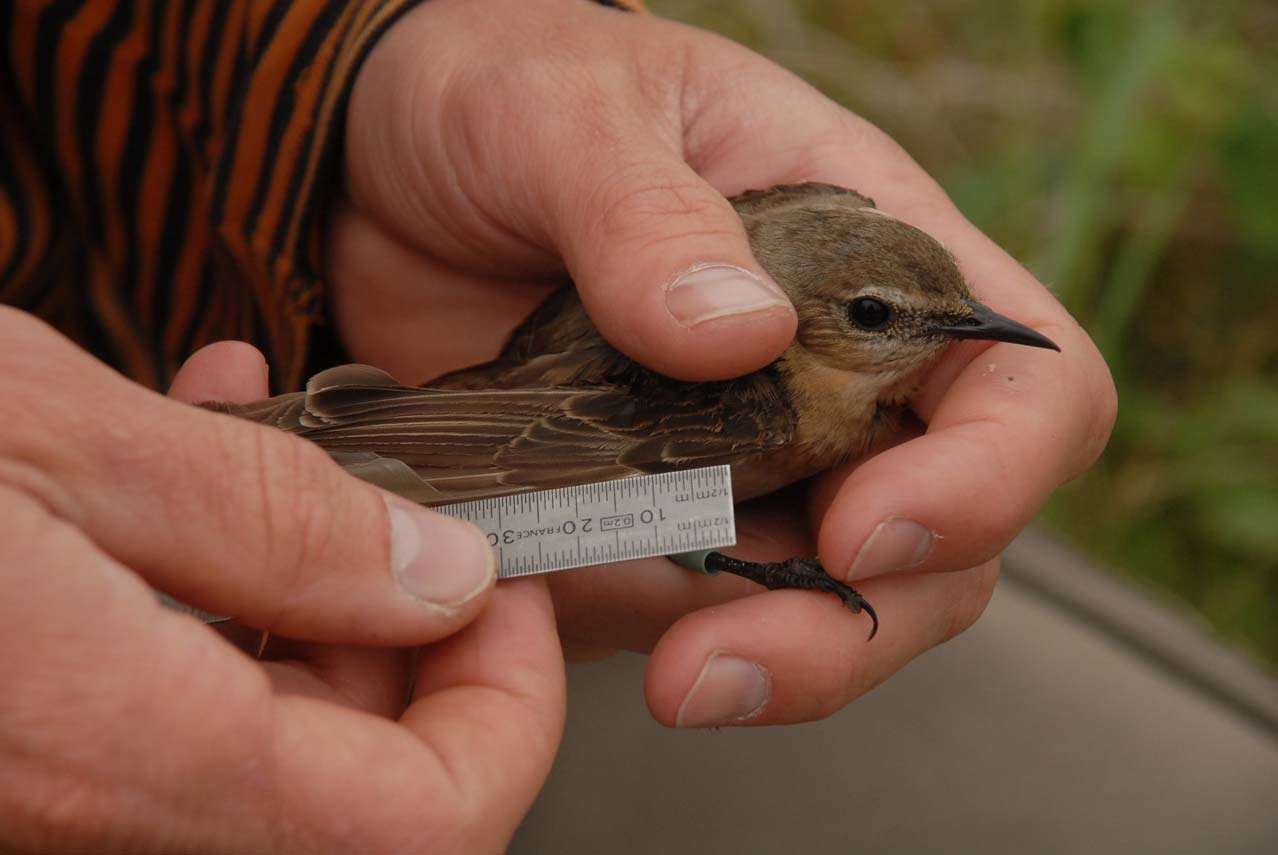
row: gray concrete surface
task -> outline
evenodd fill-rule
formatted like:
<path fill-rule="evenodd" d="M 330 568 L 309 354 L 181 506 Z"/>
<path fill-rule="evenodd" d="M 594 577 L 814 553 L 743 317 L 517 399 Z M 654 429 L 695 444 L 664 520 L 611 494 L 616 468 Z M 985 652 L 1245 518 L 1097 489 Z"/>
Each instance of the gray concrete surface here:
<path fill-rule="evenodd" d="M 628 655 L 571 670 L 569 728 L 549 784 L 511 846 L 512 853 L 759 853 L 890 852 L 1001 853 L 1277 853 L 1278 845 L 1278 718 L 1269 719 L 1278 690 L 1272 680 L 1215 645 L 1173 613 L 1128 628 L 1116 607 L 1102 621 L 1078 607 L 1099 590 L 1066 566 L 1063 584 L 1023 543 L 1009 564 L 1031 562 L 1032 572 L 1006 574 L 985 617 L 967 634 L 918 660 L 875 692 L 826 721 L 797 727 L 693 732 L 668 731 L 652 722 L 642 701 L 643 658 Z M 1058 597 L 1052 587 L 1086 589 L 1087 595 Z M 1196 668 L 1217 675 L 1237 668 L 1231 679 L 1202 679 Z"/>

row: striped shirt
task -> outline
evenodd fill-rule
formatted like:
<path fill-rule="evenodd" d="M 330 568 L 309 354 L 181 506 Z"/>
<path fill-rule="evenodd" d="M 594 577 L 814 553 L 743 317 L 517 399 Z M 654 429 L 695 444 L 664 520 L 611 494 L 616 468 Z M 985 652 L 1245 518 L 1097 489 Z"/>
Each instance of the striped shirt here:
<path fill-rule="evenodd" d="M 3 0 L 0 8 L 0 301 L 42 316 L 117 369 L 154 389 L 165 386 L 185 357 L 208 342 L 230 337 L 254 342 L 267 353 L 277 388 L 296 388 L 310 367 L 309 358 L 325 336 L 320 224 L 336 172 L 345 103 L 360 63 L 380 35 L 417 0 Z M 618 0 L 595 0 L 612 6 L 635 6 Z"/>

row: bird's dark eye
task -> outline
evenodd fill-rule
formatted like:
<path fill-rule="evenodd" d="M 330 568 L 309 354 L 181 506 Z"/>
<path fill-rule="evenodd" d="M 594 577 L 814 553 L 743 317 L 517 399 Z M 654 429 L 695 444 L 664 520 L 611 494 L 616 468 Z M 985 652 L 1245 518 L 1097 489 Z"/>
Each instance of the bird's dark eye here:
<path fill-rule="evenodd" d="M 870 297 L 858 297 L 852 301 L 849 310 L 849 314 L 853 322 L 862 329 L 871 330 L 879 330 L 887 326 L 891 319 L 891 310 L 889 306 L 880 300 Z"/>

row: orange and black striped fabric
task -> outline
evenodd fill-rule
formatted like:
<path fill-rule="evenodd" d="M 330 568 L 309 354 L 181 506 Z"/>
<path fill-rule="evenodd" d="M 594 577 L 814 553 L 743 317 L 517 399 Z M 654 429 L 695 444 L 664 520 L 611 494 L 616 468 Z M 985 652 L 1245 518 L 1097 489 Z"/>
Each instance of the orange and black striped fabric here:
<path fill-rule="evenodd" d="M 41 315 L 122 372 L 156 389 L 166 384 L 184 358 L 203 344 L 228 337 L 252 341 L 267 352 L 278 387 L 295 388 L 306 371 L 308 346 L 324 316 L 319 233 L 322 209 L 333 185 L 345 101 L 359 64 L 379 36 L 416 0 L 0 0 L 0 301 Z M 617 0 L 596 0 L 607 5 L 634 6 Z"/>

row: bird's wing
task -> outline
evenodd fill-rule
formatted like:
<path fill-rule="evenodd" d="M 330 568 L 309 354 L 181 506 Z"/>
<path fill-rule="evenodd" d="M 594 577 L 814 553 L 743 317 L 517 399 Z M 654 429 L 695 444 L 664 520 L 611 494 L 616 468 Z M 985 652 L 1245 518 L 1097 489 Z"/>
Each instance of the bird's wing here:
<path fill-rule="evenodd" d="M 458 370 L 433 379 L 422 385 L 444 389 L 540 388 L 554 386 L 628 385 L 646 380 L 651 373 L 634 363 L 607 343 L 589 320 L 575 287 L 568 284 L 552 294 L 512 333 L 499 357 L 488 363 Z"/>
<path fill-rule="evenodd" d="M 485 390 L 445 390 L 402 386 L 385 373 L 367 366 L 341 366 L 314 376 L 305 391 L 245 406 L 221 405 L 218 409 L 282 428 L 316 442 L 351 473 L 424 504 L 440 504 L 706 465 L 737 462 L 790 441 L 794 420 L 775 380 L 765 373 L 723 384 L 672 384 L 667 391 L 639 395 L 624 387 L 558 387 Z"/>

